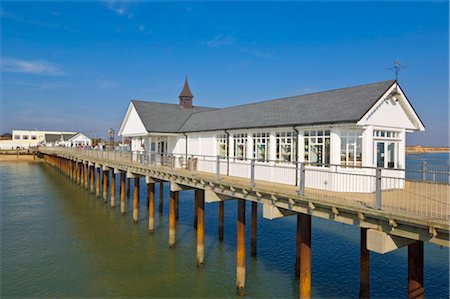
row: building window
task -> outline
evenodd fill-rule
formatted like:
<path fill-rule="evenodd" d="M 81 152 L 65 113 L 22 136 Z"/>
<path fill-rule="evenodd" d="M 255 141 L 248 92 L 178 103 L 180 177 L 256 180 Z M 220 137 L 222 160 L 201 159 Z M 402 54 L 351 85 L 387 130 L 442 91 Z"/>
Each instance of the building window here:
<path fill-rule="evenodd" d="M 296 157 L 296 137 L 295 132 L 280 132 L 276 133 L 276 157 L 277 161 L 290 162 L 291 162 L 295 161 Z"/>
<path fill-rule="evenodd" d="M 330 162 L 330 130 L 312 130 L 310 131 L 304 131 L 304 161 L 312 164 L 313 165 L 317 163 L 319 167 L 320 166 L 327 166 Z"/>
<path fill-rule="evenodd" d="M 14 139 L 16 140 L 20 140 L 20 135 L 14 135 Z"/>
<path fill-rule="evenodd" d="M 341 146 L 341 151 L 340 155 L 341 165 L 346 166 L 362 166 L 362 130 L 343 130 L 340 132 Z"/>
<path fill-rule="evenodd" d="M 253 158 L 257 160 L 258 161 L 268 161 L 268 154 L 270 133 L 254 133 L 253 136 Z"/>
<path fill-rule="evenodd" d="M 23 135 L 23 140 L 28 140 L 29 138 L 29 136 L 27 135 Z"/>
<path fill-rule="evenodd" d="M 37 140 L 37 136 L 35 135 L 31 135 L 31 140 Z"/>
<path fill-rule="evenodd" d="M 392 131 L 378 130 L 374 130 L 373 133 L 373 137 L 378 138 L 399 138 L 399 132 Z"/>
<path fill-rule="evenodd" d="M 228 146 L 228 136 L 225 134 L 221 134 L 216 136 L 217 145 L 218 151 L 217 149 L 217 153 L 221 159 L 223 159 L 227 158 Z"/>
<path fill-rule="evenodd" d="M 237 159 L 241 160 L 245 160 L 247 157 L 246 150 L 247 152 L 247 135 L 246 133 L 242 133 L 240 134 L 235 134 L 233 135 L 234 147 L 234 157 Z"/>

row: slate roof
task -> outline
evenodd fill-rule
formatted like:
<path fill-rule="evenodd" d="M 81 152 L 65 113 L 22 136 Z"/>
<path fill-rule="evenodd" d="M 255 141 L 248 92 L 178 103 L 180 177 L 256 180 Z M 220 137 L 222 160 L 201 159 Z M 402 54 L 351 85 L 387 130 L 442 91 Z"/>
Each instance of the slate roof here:
<path fill-rule="evenodd" d="M 79 133 L 74 133 L 76 134 L 45 134 L 45 141 L 49 143 L 52 142 L 61 141 L 61 139 L 62 137 L 64 141 L 67 141 L 74 136 L 78 134 Z"/>
<path fill-rule="evenodd" d="M 151 132 L 171 133 L 177 132 L 187 119 L 194 113 L 208 111 L 215 108 L 201 107 L 193 106 L 193 108 L 184 108 L 178 104 L 170 104 L 132 100 L 132 102 L 146 129 Z"/>
<path fill-rule="evenodd" d="M 359 121 L 367 112 L 395 82 L 395 80 L 389 80 L 375 83 L 296 96 L 219 109 L 200 107 L 195 107 L 191 109 L 186 109 L 178 105 L 139 101 L 132 101 L 147 130 L 151 132 L 191 132 L 236 129 L 306 125 L 342 123 L 353 123 Z"/>
<path fill-rule="evenodd" d="M 252 128 L 302 125 L 325 124 L 352 122 L 358 122 L 367 112 L 393 84 L 395 80 L 381 82 L 346 88 L 338 89 L 315 93 L 272 100 L 220 109 L 194 114 L 189 118 L 179 130 L 179 132 L 188 132 Z"/>

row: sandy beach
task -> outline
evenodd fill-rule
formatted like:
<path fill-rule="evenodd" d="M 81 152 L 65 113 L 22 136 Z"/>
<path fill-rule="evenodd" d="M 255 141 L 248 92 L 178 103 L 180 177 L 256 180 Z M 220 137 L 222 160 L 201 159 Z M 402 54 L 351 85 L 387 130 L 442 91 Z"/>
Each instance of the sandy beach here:
<path fill-rule="evenodd" d="M 0 163 L 3 162 L 34 162 L 38 163 L 44 161 L 36 156 L 34 160 L 33 158 L 33 155 L 10 155 L 0 154 Z"/>

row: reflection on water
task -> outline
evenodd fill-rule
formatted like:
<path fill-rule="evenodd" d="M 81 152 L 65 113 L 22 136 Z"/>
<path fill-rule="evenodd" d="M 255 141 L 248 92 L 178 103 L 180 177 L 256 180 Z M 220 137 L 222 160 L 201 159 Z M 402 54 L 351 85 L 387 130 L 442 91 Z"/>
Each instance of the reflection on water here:
<path fill-rule="evenodd" d="M 21 163 L 4 163 L 0 165 L 1 266 L 1 298 L 20 297 L 235 297 L 235 256 L 236 202 L 225 202 L 225 239 L 223 243 L 217 241 L 217 204 L 206 204 L 205 209 L 205 268 L 196 269 L 196 241 L 193 226 L 193 191 L 180 192 L 180 217 L 177 227 L 177 248 L 168 250 L 168 190 L 165 190 L 165 203 L 162 217 L 156 213 L 155 234 L 148 234 L 146 204 L 144 198 L 145 184 L 141 184 L 140 222 L 136 225 L 132 223 L 130 201 L 127 207 L 127 216 L 120 216 L 118 207 L 114 210 L 48 165 Z M 314 297 L 357 297 L 359 285 L 359 228 L 313 218 L 313 262 L 312 284 Z M 297 297 L 298 284 L 293 272 L 295 252 L 295 217 L 269 221 L 259 217 L 258 230 L 258 259 L 247 257 L 247 281 L 246 296 L 251 297 Z M 371 254 L 371 291 L 374 298 L 403 297 L 406 293 L 406 273 L 407 269 L 406 248 L 385 255 Z M 449 274 L 448 250 L 432 245 L 425 245 L 425 283 L 427 297 L 448 298 Z"/>

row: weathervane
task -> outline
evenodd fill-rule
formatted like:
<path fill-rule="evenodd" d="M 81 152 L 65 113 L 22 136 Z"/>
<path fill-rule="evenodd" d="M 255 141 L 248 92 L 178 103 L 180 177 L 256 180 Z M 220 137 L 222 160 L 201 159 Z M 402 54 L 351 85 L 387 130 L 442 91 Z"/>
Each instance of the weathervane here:
<path fill-rule="evenodd" d="M 402 69 L 406 68 L 408 66 L 401 65 L 400 61 L 395 59 L 393 67 L 387 68 L 387 69 L 392 71 L 395 72 L 395 80 L 398 81 L 398 77 L 399 73 Z"/>

